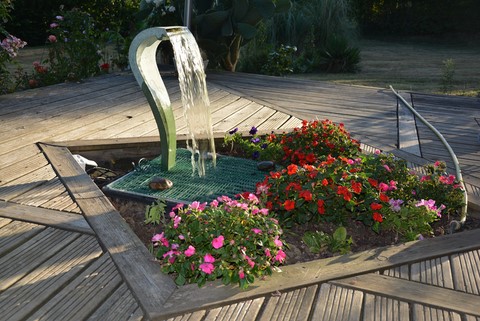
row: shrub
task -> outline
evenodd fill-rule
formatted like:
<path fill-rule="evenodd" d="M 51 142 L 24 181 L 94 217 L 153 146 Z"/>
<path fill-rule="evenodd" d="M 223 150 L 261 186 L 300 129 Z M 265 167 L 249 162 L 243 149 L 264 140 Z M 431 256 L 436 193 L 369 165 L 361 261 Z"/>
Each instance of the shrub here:
<path fill-rule="evenodd" d="M 282 76 L 288 74 L 293 73 L 294 59 L 294 55 L 297 50 L 297 48 L 293 46 L 287 46 L 282 44 L 278 49 L 273 51 L 268 54 L 266 61 L 261 69 L 262 73 L 269 74 L 267 75 Z"/>
<path fill-rule="evenodd" d="M 323 70 L 329 73 L 354 72 L 358 69 L 358 65 L 360 62 L 360 51 L 358 48 L 349 46 L 348 42 L 345 38 L 332 36 L 327 41 L 324 48 L 320 51 L 319 58 L 319 67 Z"/>
<path fill-rule="evenodd" d="M 203 203 L 194 202 L 188 206 L 178 205 L 169 213 L 170 220 L 164 222 L 164 231 L 152 238 L 152 251 L 161 263 L 163 272 L 175 274 L 175 281 L 179 286 L 188 283 L 196 283 L 201 287 L 205 282 L 221 278 L 224 284 L 237 283 L 244 290 L 258 277 L 272 274 L 272 269 L 284 261 L 283 243 L 280 239 L 282 231 L 279 227 L 277 220 L 270 215 L 268 210 L 259 206 L 258 199 L 252 194 L 237 200 L 233 200 L 225 196 L 211 202 L 208 207 Z"/>

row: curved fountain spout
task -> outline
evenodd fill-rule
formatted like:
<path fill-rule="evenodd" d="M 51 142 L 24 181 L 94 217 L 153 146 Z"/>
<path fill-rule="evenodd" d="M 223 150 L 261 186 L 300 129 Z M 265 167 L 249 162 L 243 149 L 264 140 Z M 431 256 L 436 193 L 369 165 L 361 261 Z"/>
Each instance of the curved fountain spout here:
<path fill-rule="evenodd" d="M 175 165 L 176 149 L 176 134 L 175 121 L 168 94 L 159 72 L 156 62 L 156 54 L 157 48 L 161 41 L 169 40 L 173 46 L 181 93 L 184 113 L 191 145 L 186 147 L 192 151 L 192 162 L 193 174 L 197 171 L 199 176 L 205 176 L 205 160 L 211 155 L 214 167 L 216 163 L 216 158 L 210 109 L 203 62 L 198 46 L 193 36 L 186 27 L 154 27 L 141 32 L 133 39 L 129 52 L 129 58 L 131 67 L 136 79 L 146 96 L 155 117 L 160 136 L 162 157 L 162 170 L 169 170 Z"/>
<path fill-rule="evenodd" d="M 144 93 L 151 108 L 159 131 L 161 147 L 162 166 L 162 170 L 169 170 L 175 165 L 176 153 L 176 132 L 175 121 L 168 93 L 159 72 L 156 61 L 156 54 L 158 46 L 161 41 L 168 40 L 167 28 L 158 27 L 147 29 L 139 33 L 133 40 L 129 49 L 129 63 L 136 80 Z"/>

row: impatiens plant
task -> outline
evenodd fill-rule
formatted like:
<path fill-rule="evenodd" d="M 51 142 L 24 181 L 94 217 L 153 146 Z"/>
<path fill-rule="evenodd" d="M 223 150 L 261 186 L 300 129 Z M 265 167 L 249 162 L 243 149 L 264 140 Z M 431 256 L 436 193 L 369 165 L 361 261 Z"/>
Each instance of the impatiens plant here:
<path fill-rule="evenodd" d="M 257 197 L 251 193 L 244 198 L 233 200 L 225 196 L 213 200 L 210 204 L 194 202 L 189 205 L 178 204 L 169 214 L 169 221 L 164 221 L 163 232 L 153 236 L 151 249 L 162 265 L 162 270 L 166 273 L 175 274 L 175 281 L 179 286 L 188 283 L 197 283 L 200 287 L 208 280 L 214 280 L 220 278 L 224 284 L 237 283 L 243 290 L 254 282 L 255 277 L 260 277 L 272 274 L 273 268 L 283 262 L 286 256 L 283 250 L 284 245 L 281 239 L 282 232 L 276 219 L 272 217 L 268 209 L 260 207 Z"/>

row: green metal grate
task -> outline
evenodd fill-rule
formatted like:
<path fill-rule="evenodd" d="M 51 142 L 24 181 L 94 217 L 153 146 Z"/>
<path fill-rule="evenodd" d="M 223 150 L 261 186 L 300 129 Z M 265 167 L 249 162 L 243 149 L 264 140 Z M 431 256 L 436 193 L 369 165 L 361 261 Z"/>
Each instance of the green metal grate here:
<path fill-rule="evenodd" d="M 257 162 L 252 160 L 221 155 L 217 156 L 217 166 L 214 168 L 211 162 L 207 162 L 206 177 L 192 176 L 191 153 L 185 149 L 177 149 L 176 165 L 172 169 L 166 172 L 161 172 L 161 157 L 146 161 L 142 161 L 136 169 L 104 187 L 104 191 L 108 193 L 147 199 L 147 200 L 162 199 L 174 203 L 189 203 L 195 201 L 208 202 L 222 195 L 233 197 L 237 194 L 247 191 L 255 191 L 256 182 L 263 181 L 266 173 L 257 169 Z M 164 191 L 150 189 L 148 185 L 151 179 L 156 176 L 168 179 L 173 182 L 173 187 Z"/>

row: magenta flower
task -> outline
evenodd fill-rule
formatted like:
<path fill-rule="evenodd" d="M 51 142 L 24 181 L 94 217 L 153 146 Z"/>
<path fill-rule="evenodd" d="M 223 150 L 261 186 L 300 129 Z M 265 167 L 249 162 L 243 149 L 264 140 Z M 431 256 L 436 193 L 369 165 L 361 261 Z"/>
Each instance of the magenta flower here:
<path fill-rule="evenodd" d="M 49 35 L 48 39 L 50 43 L 54 43 L 57 42 L 57 39 L 55 35 Z"/>
<path fill-rule="evenodd" d="M 211 200 L 210 207 L 214 208 L 218 207 L 219 202 L 217 200 L 213 200 L 212 202 Z"/>
<path fill-rule="evenodd" d="M 269 210 L 266 208 L 262 208 L 261 210 L 260 208 L 260 213 L 264 215 L 268 215 L 269 214 Z"/>
<path fill-rule="evenodd" d="M 240 279 L 244 279 L 245 278 L 245 274 L 243 270 L 240 270 L 239 273 L 239 277 Z"/>
<path fill-rule="evenodd" d="M 176 216 L 174 219 L 174 228 L 177 229 L 180 222 L 181 222 L 181 218 L 180 216 Z"/>
<path fill-rule="evenodd" d="M 155 234 L 152 238 L 151 240 L 153 243 L 158 242 L 163 238 L 164 238 L 164 234 L 163 232 L 159 234 Z"/>
<path fill-rule="evenodd" d="M 215 261 L 215 259 L 211 254 L 207 253 L 204 257 L 204 262 L 207 263 L 214 263 Z"/>
<path fill-rule="evenodd" d="M 218 237 L 213 239 L 212 242 L 212 246 L 216 249 L 218 249 L 222 247 L 224 243 L 224 236 L 221 235 L 219 236 Z"/>
<path fill-rule="evenodd" d="M 194 255 L 196 250 L 195 247 L 194 247 L 190 245 L 184 253 L 186 257 L 190 257 L 190 256 Z"/>
<path fill-rule="evenodd" d="M 379 184 L 379 189 L 381 192 L 385 192 L 389 190 L 390 186 L 382 182 L 382 183 Z"/>
<path fill-rule="evenodd" d="M 252 231 L 256 234 L 261 234 L 262 232 L 262 230 L 257 228 L 252 228 Z"/>
<path fill-rule="evenodd" d="M 190 208 L 195 210 L 202 211 L 206 208 L 207 203 L 205 202 L 206 203 L 201 203 L 197 201 L 195 201 L 190 204 Z"/>
<path fill-rule="evenodd" d="M 275 261 L 282 262 L 285 260 L 286 256 L 286 254 L 281 250 L 280 249 L 277 253 L 277 254 L 274 259 Z"/>
<path fill-rule="evenodd" d="M 201 263 L 199 267 L 201 271 L 202 271 L 207 274 L 211 274 L 214 270 L 215 268 L 213 264 L 209 263 Z"/>
<path fill-rule="evenodd" d="M 278 247 L 282 247 L 283 245 L 282 241 L 280 239 L 279 241 L 279 236 L 277 235 L 274 240 L 274 244 Z"/>
<path fill-rule="evenodd" d="M 266 248 L 265 250 L 265 254 L 267 257 L 271 257 L 271 253 L 269 248 Z"/>
<path fill-rule="evenodd" d="M 388 171 L 386 172 L 391 172 L 391 170 L 388 165 L 384 164 L 383 167 Z"/>

